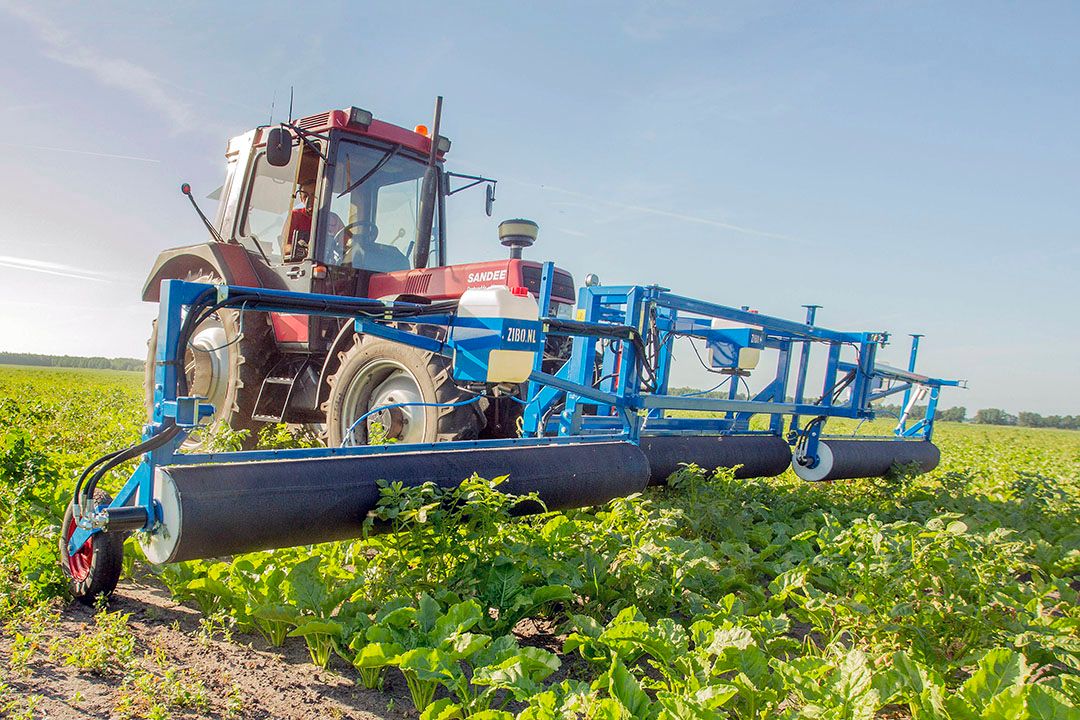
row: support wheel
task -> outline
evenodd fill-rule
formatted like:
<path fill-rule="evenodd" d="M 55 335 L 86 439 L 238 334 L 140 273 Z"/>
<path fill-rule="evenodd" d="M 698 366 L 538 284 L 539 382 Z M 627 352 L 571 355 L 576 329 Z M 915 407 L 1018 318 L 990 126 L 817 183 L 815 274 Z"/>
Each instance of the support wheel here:
<path fill-rule="evenodd" d="M 457 387 L 451 378 L 449 361 L 440 356 L 401 344 L 371 338 L 363 339 L 357 336 L 352 347 L 341 354 L 338 371 L 330 378 L 330 395 L 323 407 L 327 414 L 327 442 L 334 447 L 344 444 L 361 445 L 376 439 L 370 432 L 376 423 L 382 428 L 382 440 L 406 443 L 425 443 L 476 439 L 485 424 L 485 400 L 452 407 L 444 406 L 470 400 L 473 396 Z M 373 409 L 405 403 L 401 407 L 388 407 L 359 422 L 359 418 Z M 408 403 L 438 403 L 444 407 L 414 405 Z"/>
<path fill-rule="evenodd" d="M 248 434 L 241 442 L 242 449 L 252 449 L 257 445 L 258 433 L 265 423 L 251 419 L 262 383 L 276 356 L 275 344 L 266 315 L 261 312 L 241 312 L 234 310 L 219 310 L 196 327 L 184 352 L 183 361 L 190 394 L 207 398 L 216 410 L 211 424 L 225 423 L 233 430 L 247 430 Z M 144 389 L 148 415 L 152 413 L 154 398 L 154 377 L 157 331 L 156 320 L 149 340 Z M 188 437 L 182 446 L 184 450 L 195 450 L 204 443 L 204 433 L 200 432 Z M 185 278 L 193 282 L 220 283 L 220 279 L 212 275 Z"/>
<path fill-rule="evenodd" d="M 85 604 L 93 605 L 98 596 L 108 597 L 116 587 L 122 570 L 125 533 L 95 533 L 74 556 L 68 553 L 68 542 L 76 528 L 73 508 L 70 503 L 64 515 L 59 543 L 61 566 L 69 581 L 69 589 L 74 597 Z M 111 497 L 102 490 L 95 490 L 93 501 L 96 508 L 111 503 Z"/>

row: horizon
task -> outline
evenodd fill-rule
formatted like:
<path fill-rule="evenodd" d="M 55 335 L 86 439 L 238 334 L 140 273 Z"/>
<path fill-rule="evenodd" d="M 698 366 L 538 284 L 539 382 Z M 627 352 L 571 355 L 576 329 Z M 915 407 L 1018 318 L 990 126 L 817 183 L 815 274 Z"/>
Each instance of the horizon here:
<path fill-rule="evenodd" d="M 925 333 L 918 371 L 969 380 L 969 390 L 943 390 L 941 407 L 998 408 L 1057 416 L 1078 412 L 1080 339 L 1067 328 L 1076 326 L 1080 171 L 1077 143 L 1080 9 L 911 4 L 903 6 L 686 6 L 662 3 L 532 8 L 421 5 L 361 8 L 335 2 L 277 25 L 290 5 L 272 5 L 254 17 L 242 7 L 215 8 L 215 23 L 203 9 L 116 4 L 118 12 L 48 3 L 26 7 L 0 1 L 5 23 L 3 201 L 5 225 L 0 232 L 0 334 L 16 353 L 139 358 L 157 308 L 138 299 L 155 256 L 166 248 L 206 241 L 206 233 L 177 187 L 189 180 L 204 211 L 213 216 L 227 139 L 287 111 L 289 87 L 295 87 L 295 117 L 354 104 L 403 127 L 428 122 L 434 96 L 445 95 L 444 133 L 454 140 L 447 167 L 499 179 L 495 215 L 484 218 L 482 193 L 466 192 L 448 204 L 451 263 L 503 257 L 494 228 L 505 217 L 529 217 L 540 224 L 540 238 L 527 257 L 568 268 L 579 285 L 587 272 L 597 272 L 606 284 L 660 284 L 686 295 L 801 320 L 803 303 L 820 303 L 823 327 L 893 331 L 881 361 L 907 367 L 907 333 Z M 685 354 L 672 383 L 708 388 L 707 375 Z M 432 23 L 426 43 L 406 42 L 400 29 L 419 15 Z M 565 30 L 570 22 L 589 43 L 576 43 Z M 527 40 L 506 28 L 529 27 Z"/>
<path fill-rule="evenodd" d="M 114 362 L 137 363 L 145 365 L 146 360 L 132 357 L 89 356 L 73 355 L 58 355 L 0 350 L 0 367 L 7 366 L 22 368 L 34 368 L 68 370 L 91 370 L 106 369 L 116 372 L 125 372 L 142 373 L 146 370 L 115 368 L 91 368 L 68 365 L 39 365 L 11 362 L 4 356 L 21 355 L 52 359 L 93 360 L 104 360 Z M 952 406 L 946 403 L 939 406 L 938 416 L 958 408 L 965 410 L 965 418 L 960 422 L 974 422 L 975 414 L 981 410 L 1000 410 L 1016 419 L 1019 415 L 1032 411 L 998 407 L 976 408 L 958 404 Z M 671 387 L 672 394 L 685 394 L 678 391 L 700 392 L 705 389 L 695 386 L 680 386 Z M 875 407 L 879 409 L 900 407 L 899 404 L 879 401 Z M 939 417 L 936 422 L 951 422 L 956 420 Z M 926 408 L 924 404 L 915 406 L 916 415 L 920 412 L 918 408 Z M 1039 417 L 1057 417 L 1061 415 L 1040 415 Z M 879 420 L 887 420 L 888 416 L 875 418 Z M 746 397 L 741 391 L 736 397 Z M 1065 417 L 1071 417 L 1073 413 L 1065 413 Z M 1057 428 L 1038 428 L 1042 429 L 1059 429 Z"/>

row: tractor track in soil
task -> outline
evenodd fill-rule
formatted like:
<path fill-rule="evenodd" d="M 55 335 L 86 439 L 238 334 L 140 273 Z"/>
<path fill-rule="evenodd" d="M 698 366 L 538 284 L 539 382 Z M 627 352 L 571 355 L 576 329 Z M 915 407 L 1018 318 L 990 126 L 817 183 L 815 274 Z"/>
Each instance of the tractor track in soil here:
<path fill-rule="evenodd" d="M 107 610 L 129 614 L 128 627 L 137 642 L 135 653 L 138 665 L 149 669 L 155 665 L 147 653 L 155 652 L 167 667 L 177 668 L 186 679 L 202 681 L 210 702 L 206 711 L 177 711 L 169 716 L 176 718 L 237 718 L 297 720 L 312 718 L 334 718 L 364 720 L 393 720 L 417 717 L 404 684 L 387 677 L 383 692 L 364 689 L 355 682 L 355 672 L 335 656 L 328 671 L 312 666 L 303 643 L 290 641 L 280 648 L 270 647 L 262 637 L 236 634 L 230 642 L 218 636 L 208 639 L 200 624 L 201 612 L 172 600 L 167 590 L 157 583 L 125 581 L 118 585 Z M 63 608 L 58 621 L 48 626 L 40 645 L 22 672 L 9 671 L 13 640 L 6 634 L 0 636 L 0 665 L 9 693 L 23 697 L 40 696 L 36 715 L 51 718 L 116 718 L 116 706 L 121 697 L 123 677 L 118 674 L 101 675 L 65 666 L 60 658 L 50 658 L 48 647 L 56 641 L 61 653 L 64 642 L 93 630 L 95 609 L 73 602 Z M 230 716 L 226 703 L 231 692 L 240 707 Z"/>

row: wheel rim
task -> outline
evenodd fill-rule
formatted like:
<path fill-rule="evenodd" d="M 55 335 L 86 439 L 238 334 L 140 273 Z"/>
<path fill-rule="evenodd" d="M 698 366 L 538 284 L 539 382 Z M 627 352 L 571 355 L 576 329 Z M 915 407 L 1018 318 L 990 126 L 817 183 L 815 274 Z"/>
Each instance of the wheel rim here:
<path fill-rule="evenodd" d="M 185 370 L 190 393 L 195 396 L 206 397 L 213 406 L 216 414 L 223 411 L 228 388 L 229 360 L 229 342 L 221 322 L 216 318 L 210 318 L 199 325 L 189 342 L 184 354 Z"/>
<path fill-rule="evenodd" d="M 77 581 L 84 581 L 89 576 L 93 557 L 93 544 L 94 538 L 92 535 L 76 553 L 67 555 L 67 568 L 72 578 Z M 74 517 L 69 522 L 64 538 L 65 544 L 69 542 L 74 533 L 77 526 Z"/>
<path fill-rule="evenodd" d="M 376 360 L 365 365 L 357 372 L 344 396 L 340 417 L 340 435 L 347 444 L 357 442 L 359 436 L 369 435 L 372 425 L 378 423 L 384 428 L 387 438 L 404 443 L 418 443 L 424 441 L 426 416 L 424 408 L 415 404 L 384 409 L 368 417 L 364 422 L 366 432 L 358 434 L 353 426 L 358 418 L 374 409 L 404 403 L 424 403 L 423 395 L 415 376 L 401 363 L 391 360 Z"/>

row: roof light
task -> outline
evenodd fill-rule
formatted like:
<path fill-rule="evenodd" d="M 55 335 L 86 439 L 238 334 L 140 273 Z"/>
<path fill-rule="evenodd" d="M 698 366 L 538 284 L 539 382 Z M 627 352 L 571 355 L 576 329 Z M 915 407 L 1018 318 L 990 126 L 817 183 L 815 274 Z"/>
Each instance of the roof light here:
<path fill-rule="evenodd" d="M 369 127 L 373 119 L 373 115 L 372 112 L 355 107 L 351 107 L 349 113 L 349 124 L 361 126 L 365 129 Z"/>
<path fill-rule="evenodd" d="M 414 127 L 414 132 L 425 137 L 429 137 L 429 131 L 426 125 L 419 124 Z"/>
<path fill-rule="evenodd" d="M 529 295 L 529 291 L 527 287 L 521 286 L 517 286 L 510 288 L 511 294 L 516 297 L 526 297 Z"/>
<path fill-rule="evenodd" d="M 438 139 L 438 143 L 437 150 L 442 153 L 446 154 L 449 150 L 451 145 L 451 141 L 447 137 L 440 135 Z"/>

